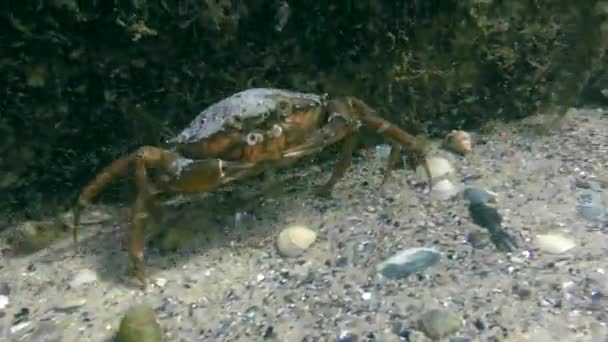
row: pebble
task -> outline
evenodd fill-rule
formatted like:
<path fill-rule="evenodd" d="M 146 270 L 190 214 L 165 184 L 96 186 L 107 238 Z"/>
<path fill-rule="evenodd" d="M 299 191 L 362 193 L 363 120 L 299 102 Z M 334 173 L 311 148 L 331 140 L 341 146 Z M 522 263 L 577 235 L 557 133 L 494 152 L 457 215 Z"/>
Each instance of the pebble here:
<path fill-rule="evenodd" d="M 385 277 L 393 279 L 404 278 L 414 273 L 419 272 L 435 264 L 439 260 L 440 254 L 436 249 L 422 247 L 420 248 L 414 248 L 406 249 L 392 256 L 379 265 L 379 272 Z"/>
<path fill-rule="evenodd" d="M 160 277 L 155 279 L 155 284 L 159 287 L 163 287 L 167 284 L 168 280 L 165 278 Z"/>
<path fill-rule="evenodd" d="M 442 310 L 435 309 L 426 312 L 418 319 L 416 327 L 431 339 L 440 339 L 456 332 L 461 328 L 461 319 L 455 314 L 451 312 Z"/>
<path fill-rule="evenodd" d="M 98 280 L 96 272 L 93 271 L 89 269 L 83 269 L 77 273 L 69 283 L 70 287 L 75 288 L 95 282 Z"/>
<path fill-rule="evenodd" d="M 38 251 L 49 246 L 54 242 L 68 234 L 68 227 L 60 222 L 50 221 L 26 221 L 14 229 L 11 233 L 12 235 L 7 240 L 14 250 L 15 254 L 27 255 Z"/>
<path fill-rule="evenodd" d="M 575 247 L 576 243 L 570 239 L 557 234 L 542 234 L 537 236 L 537 246 L 541 251 L 552 254 L 560 254 L 565 252 Z"/>
<path fill-rule="evenodd" d="M 302 255 L 315 241 L 317 237 L 317 233 L 314 231 L 304 226 L 298 225 L 294 225 L 286 228 L 279 233 L 276 244 L 279 254 L 285 257 L 296 257 Z"/>
<path fill-rule="evenodd" d="M 342 331 L 338 337 L 337 341 L 340 342 L 357 342 L 358 340 L 358 335 L 355 334 L 347 331 Z"/>
<path fill-rule="evenodd" d="M 137 304 L 129 309 L 121 321 L 116 337 L 116 342 L 159 342 L 163 341 L 163 337 L 162 330 L 155 316 L 154 310 L 148 304 Z"/>

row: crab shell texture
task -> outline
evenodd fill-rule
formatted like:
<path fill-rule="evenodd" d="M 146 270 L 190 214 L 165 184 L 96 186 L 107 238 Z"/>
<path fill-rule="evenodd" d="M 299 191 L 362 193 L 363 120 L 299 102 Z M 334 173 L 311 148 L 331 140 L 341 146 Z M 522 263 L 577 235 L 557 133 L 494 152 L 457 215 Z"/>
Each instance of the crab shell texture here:
<path fill-rule="evenodd" d="M 287 147 L 302 141 L 313 131 L 325 122 L 326 96 L 269 88 L 253 88 L 236 93 L 210 106 L 195 117 L 185 129 L 168 143 L 176 144 L 176 150 L 188 158 L 219 158 L 229 161 L 240 161 L 257 162 L 263 159 L 280 159 L 280 152 Z"/>

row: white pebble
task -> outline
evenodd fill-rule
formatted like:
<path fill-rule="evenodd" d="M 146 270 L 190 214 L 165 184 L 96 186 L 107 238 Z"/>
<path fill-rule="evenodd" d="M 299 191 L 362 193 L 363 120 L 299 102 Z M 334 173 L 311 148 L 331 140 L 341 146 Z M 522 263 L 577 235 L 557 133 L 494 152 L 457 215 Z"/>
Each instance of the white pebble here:
<path fill-rule="evenodd" d="M 363 292 L 361 296 L 361 299 L 364 300 L 370 300 L 372 297 L 372 293 L 370 292 Z"/>
<path fill-rule="evenodd" d="M 167 283 L 169 281 L 165 278 L 158 278 L 155 280 L 155 284 L 160 287 L 164 287 Z"/>
<path fill-rule="evenodd" d="M 6 308 L 6 307 L 9 303 L 9 298 L 5 295 L 0 295 L 0 310 L 2 310 Z"/>

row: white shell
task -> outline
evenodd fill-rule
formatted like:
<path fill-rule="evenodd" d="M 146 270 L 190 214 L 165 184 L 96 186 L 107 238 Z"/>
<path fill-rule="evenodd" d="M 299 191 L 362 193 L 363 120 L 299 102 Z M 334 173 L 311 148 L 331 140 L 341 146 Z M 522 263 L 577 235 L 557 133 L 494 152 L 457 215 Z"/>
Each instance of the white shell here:
<path fill-rule="evenodd" d="M 459 189 L 448 179 L 444 179 L 434 184 L 432 190 L 433 196 L 441 200 L 446 200 L 451 198 L 455 196 L 459 193 Z"/>
<path fill-rule="evenodd" d="M 296 257 L 304 253 L 315 241 L 317 237 L 317 233 L 314 231 L 304 226 L 299 225 L 295 225 L 286 228 L 281 231 L 277 239 L 277 249 L 282 256 L 289 257 Z"/>
<path fill-rule="evenodd" d="M 431 173 L 432 178 L 435 179 L 443 177 L 454 172 L 453 168 L 447 159 L 440 157 L 429 157 L 427 160 Z M 416 173 L 417 177 L 421 180 L 428 180 L 426 172 L 423 165 L 418 165 L 416 169 Z"/>
<path fill-rule="evenodd" d="M 537 240 L 537 245 L 540 250 L 548 253 L 555 254 L 560 254 L 565 252 L 575 247 L 576 243 L 568 238 L 562 236 L 557 234 L 542 234 L 536 236 Z"/>
<path fill-rule="evenodd" d="M 472 152 L 472 140 L 470 134 L 464 131 L 460 130 L 454 130 L 446 136 L 445 144 L 448 149 L 459 154 L 466 156 Z"/>

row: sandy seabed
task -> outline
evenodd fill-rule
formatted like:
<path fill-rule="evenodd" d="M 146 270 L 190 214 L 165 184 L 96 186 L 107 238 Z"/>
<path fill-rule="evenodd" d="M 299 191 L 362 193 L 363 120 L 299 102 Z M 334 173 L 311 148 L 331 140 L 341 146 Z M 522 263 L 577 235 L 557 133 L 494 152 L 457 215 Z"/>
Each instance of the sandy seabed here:
<path fill-rule="evenodd" d="M 10 300 L 0 319 L 0 333 L 9 341 L 110 341 L 124 312 L 135 303 L 148 302 L 154 309 L 168 341 L 335 341 L 347 332 L 360 341 L 407 341 L 431 341 L 412 323 L 423 313 L 432 309 L 449 310 L 461 320 L 461 326 L 443 341 L 608 341 L 608 221 L 592 220 L 576 211 L 581 196 L 591 198 L 599 208 L 608 208 L 608 115 L 603 110 L 572 110 L 557 123 L 547 116 L 533 116 L 522 122 L 496 125 L 490 132 L 474 134 L 474 154 L 465 159 L 435 147 L 432 155 L 447 158 L 456 170 L 454 177 L 459 187 L 474 186 L 497 192 L 505 230 L 515 238 L 519 247 L 511 253 L 500 252 L 490 243 L 480 247 L 467 243 L 467 236 L 483 229 L 472 223 L 462 194 L 447 200 L 434 200 L 411 169 L 396 169 L 383 191 L 379 190 L 385 161 L 379 152 L 359 155 L 329 199 L 313 195 L 311 185 L 327 179 L 335 161 L 295 168 L 282 173 L 283 190 L 268 196 L 253 196 L 240 208 L 225 193 L 205 194 L 188 204 L 167 204 L 164 209 L 169 218 L 166 226 L 192 238 L 176 251 L 159 252 L 156 248 L 147 249 L 146 264 L 150 284 L 145 291 L 137 290 L 127 273 L 129 263 L 124 245 L 125 219 L 118 208 L 98 205 L 86 211 L 77 253 L 69 236 L 36 253 L 23 257 L 1 259 L 0 288 Z M 437 264 L 405 279 L 391 280 L 377 276 L 377 264 L 402 249 L 431 246 L 442 253 Z M 318 239 L 300 258 L 279 257 L 273 242 L 281 228 L 297 223 L 317 231 Z M 577 244 L 563 253 L 550 253 L 537 246 L 538 234 L 557 234 Z M 106 217 L 98 224 L 94 217 Z"/>

